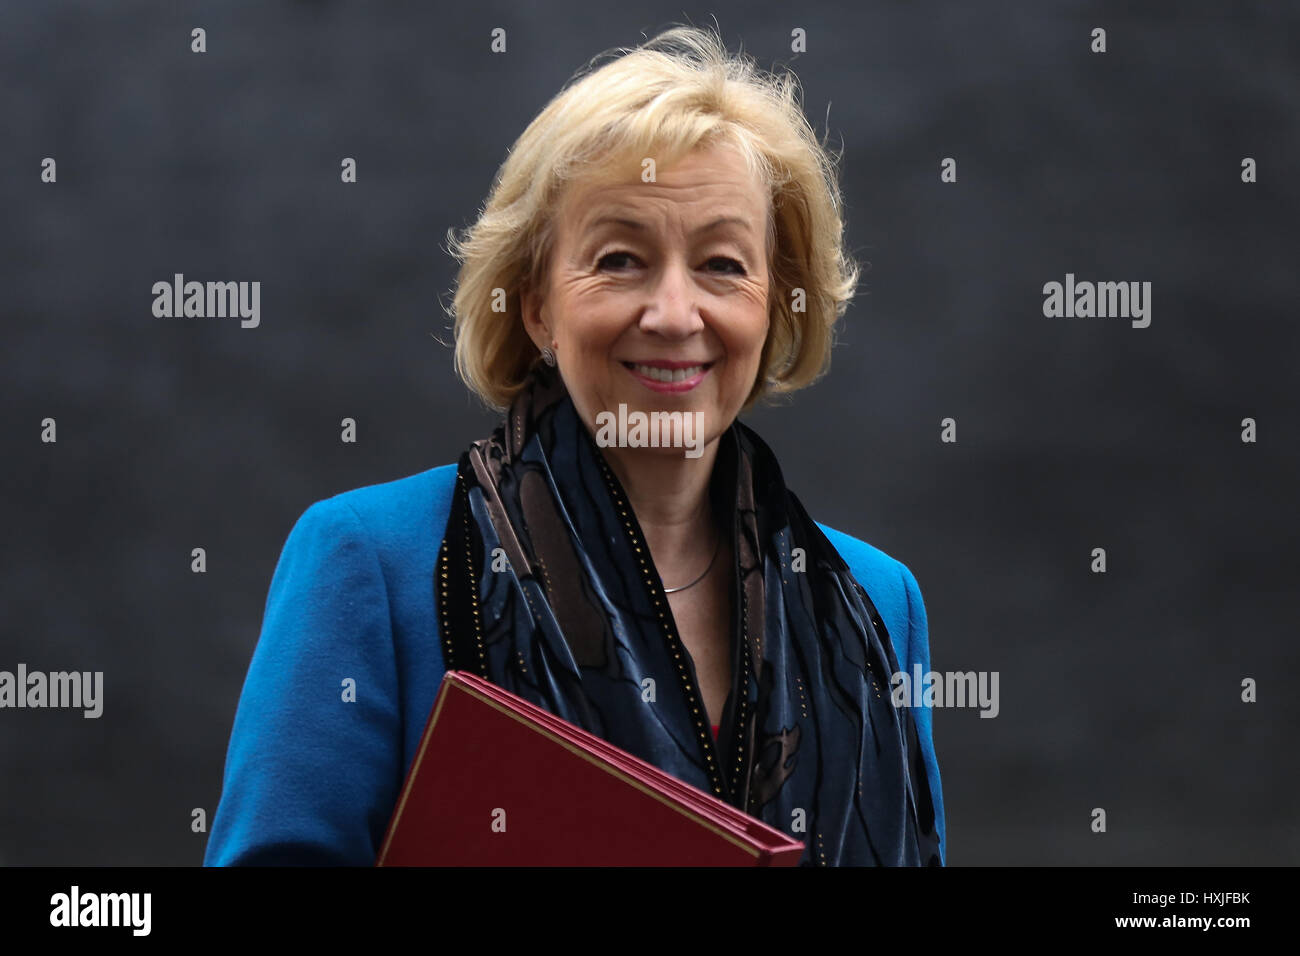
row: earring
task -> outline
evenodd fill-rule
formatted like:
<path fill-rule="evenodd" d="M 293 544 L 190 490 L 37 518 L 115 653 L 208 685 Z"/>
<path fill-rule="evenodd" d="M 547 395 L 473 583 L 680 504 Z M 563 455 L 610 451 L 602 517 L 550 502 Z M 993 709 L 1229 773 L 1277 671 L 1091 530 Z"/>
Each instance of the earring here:
<path fill-rule="evenodd" d="M 542 349 L 541 354 L 542 359 L 549 367 L 556 367 L 556 357 L 550 346 L 547 346 Z"/>

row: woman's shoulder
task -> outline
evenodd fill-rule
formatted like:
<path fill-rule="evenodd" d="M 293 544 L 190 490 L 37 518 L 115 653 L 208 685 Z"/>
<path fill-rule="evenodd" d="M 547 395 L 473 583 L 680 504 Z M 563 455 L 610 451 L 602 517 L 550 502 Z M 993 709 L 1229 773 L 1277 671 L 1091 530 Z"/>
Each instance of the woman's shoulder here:
<path fill-rule="evenodd" d="M 438 466 L 409 476 L 352 489 L 319 501 L 314 506 L 350 507 L 363 520 L 381 527 L 403 522 L 420 513 L 449 509 L 456 473 L 455 463 Z"/>
<path fill-rule="evenodd" d="M 313 503 L 302 516 L 299 523 L 357 523 L 378 548 L 410 546 L 409 537 L 417 535 L 426 545 L 439 545 L 450 511 L 457 470 L 454 462 L 396 479 L 348 490 Z M 906 564 L 866 541 L 819 522 L 819 527 L 883 614 L 881 604 L 902 606 L 906 616 L 909 602 L 920 602 L 920 592 L 914 575 Z"/>
<path fill-rule="evenodd" d="M 907 565 L 872 545 L 818 522 L 818 526 L 848 565 L 854 577 L 863 587 L 884 622 L 900 668 L 909 673 L 928 673 L 930 669 L 929 631 L 927 614 L 915 576 Z M 934 745 L 931 708 L 927 705 L 915 709 L 916 725 L 930 786 L 940 844 L 940 859 L 946 864 L 946 823 L 941 778 Z"/>
<path fill-rule="evenodd" d="M 442 537 L 450 511 L 457 470 L 454 462 L 393 480 L 355 488 L 315 502 L 302 517 L 301 521 L 356 522 L 380 551 L 408 549 L 417 542 L 436 548 Z M 881 612 L 900 607 L 904 622 L 916 611 L 911 605 L 920 603 L 920 589 L 908 565 L 866 541 L 819 522 L 818 525 Z"/>
<path fill-rule="evenodd" d="M 909 586 L 915 586 L 915 578 L 906 564 L 868 542 L 818 522 L 818 526 L 865 587 L 867 582 L 857 574 L 859 570 L 873 580 L 889 579 L 900 580 Z"/>
<path fill-rule="evenodd" d="M 413 553 L 437 554 L 450 511 L 457 470 L 455 462 L 396 479 L 356 488 L 317 501 L 304 512 L 294 532 L 302 538 L 325 537 L 336 546 L 349 535 L 362 535 L 387 569 L 408 561 Z M 848 565 L 855 579 L 863 586 L 883 620 L 905 658 L 909 632 L 924 624 L 924 609 L 920 589 L 909 566 L 867 541 L 818 522 L 819 528 Z"/>
<path fill-rule="evenodd" d="M 910 568 L 901 561 L 869 543 L 818 522 L 818 526 L 849 567 L 854 577 L 862 586 L 884 621 L 901 660 L 907 659 L 910 653 L 909 638 L 911 632 L 925 629 L 925 612 L 919 587 Z"/>
<path fill-rule="evenodd" d="M 316 501 L 307 507 L 297 522 L 300 527 L 326 526 L 339 530 L 346 526 L 361 534 L 382 553 L 392 550 L 409 550 L 413 544 L 436 548 L 440 543 L 450 510 L 457 469 L 454 463 L 432 468 L 404 477 L 351 489 Z"/>

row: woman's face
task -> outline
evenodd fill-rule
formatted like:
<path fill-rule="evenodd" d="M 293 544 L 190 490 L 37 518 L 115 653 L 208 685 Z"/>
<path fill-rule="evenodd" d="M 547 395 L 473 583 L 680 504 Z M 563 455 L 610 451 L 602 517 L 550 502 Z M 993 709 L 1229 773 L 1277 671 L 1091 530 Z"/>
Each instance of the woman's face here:
<path fill-rule="evenodd" d="M 602 411 L 617 417 L 622 404 L 631 412 L 684 411 L 703 427 L 703 444 L 716 440 L 733 421 L 753 389 L 769 324 L 769 278 L 766 236 L 768 197 L 738 154 L 723 145 L 693 151 L 671 168 L 657 170 L 655 182 L 642 182 L 639 168 L 625 181 L 574 186 L 564 198 L 557 218 L 546 287 L 540 295 L 523 294 L 525 327 L 538 347 L 552 346 L 558 369 L 581 417 L 595 432 Z M 680 448 L 644 448 L 647 453 L 684 454 Z"/>

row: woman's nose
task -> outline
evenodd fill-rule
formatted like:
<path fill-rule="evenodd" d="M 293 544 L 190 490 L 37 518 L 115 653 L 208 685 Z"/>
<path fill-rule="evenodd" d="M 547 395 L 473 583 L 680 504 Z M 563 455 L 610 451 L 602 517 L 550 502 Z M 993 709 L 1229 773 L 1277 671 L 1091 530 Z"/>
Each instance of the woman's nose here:
<path fill-rule="evenodd" d="M 697 297 L 698 292 L 689 269 L 683 261 L 675 259 L 664 265 L 658 274 L 640 323 L 644 330 L 670 337 L 684 337 L 702 329 L 703 322 L 699 314 Z"/>

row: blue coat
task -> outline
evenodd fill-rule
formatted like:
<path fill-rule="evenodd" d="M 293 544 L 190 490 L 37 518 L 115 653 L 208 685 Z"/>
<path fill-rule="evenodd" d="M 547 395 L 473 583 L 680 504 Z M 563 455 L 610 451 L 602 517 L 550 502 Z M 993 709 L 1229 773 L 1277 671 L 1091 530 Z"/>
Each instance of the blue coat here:
<path fill-rule="evenodd" d="M 369 866 L 373 864 L 445 669 L 433 605 L 432 574 L 450 508 L 456 468 L 450 464 L 391 482 L 360 488 L 314 503 L 299 518 L 288 537 L 271 581 L 261 632 L 240 698 L 226 759 L 222 793 L 206 848 L 204 865 L 284 864 Z M 926 614 L 916 580 L 906 566 L 866 543 L 821 525 L 872 600 L 886 625 L 902 670 L 930 670 Z M 947 861 L 944 813 L 929 707 L 914 710 L 935 806 L 941 856 Z M 355 680 L 355 701 L 343 701 L 343 681 Z"/>

